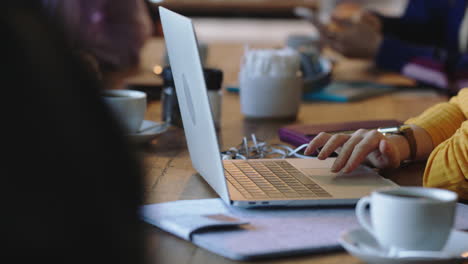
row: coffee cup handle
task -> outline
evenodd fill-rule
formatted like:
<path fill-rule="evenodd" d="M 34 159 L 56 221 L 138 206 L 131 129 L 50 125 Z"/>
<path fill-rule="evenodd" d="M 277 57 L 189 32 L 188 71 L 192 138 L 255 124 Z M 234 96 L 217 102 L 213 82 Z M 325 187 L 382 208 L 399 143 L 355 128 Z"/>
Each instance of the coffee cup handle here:
<path fill-rule="evenodd" d="M 371 204 L 371 200 L 369 196 L 368 196 L 361 198 L 358 202 L 356 206 L 356 214 L 358 221 L 362 227 L 367 230 L 370 234 L 373 234 L 374 232 L 365 212 L 366 206 Z"/>

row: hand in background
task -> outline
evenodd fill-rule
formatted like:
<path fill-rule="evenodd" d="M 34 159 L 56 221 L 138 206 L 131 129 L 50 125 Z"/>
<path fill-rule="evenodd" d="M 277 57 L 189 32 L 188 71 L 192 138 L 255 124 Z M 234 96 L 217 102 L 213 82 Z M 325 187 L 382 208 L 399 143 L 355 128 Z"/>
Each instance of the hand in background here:
<path fill-rule="evenodd" d="M 325 45 L 327 45 L 344 56 L 351 58 L 374 59 L 377 53 L 382 40 L 381 34 L 373 29 L 370 25 L 363 23 L 357 23 L 345 20 L 340 20 L 334 19 L 333 23 L 337 24 L 339 29 L 331 31 L 327 26 L 327 30 L 321 30 L 321 35 Z"/>
<path fill-rule="evenodd" d="M 378 32 L 380 32 L 382 27 L 380 19 L 375 15 L 367 10 L 363 8 L 359 5 L 355 3 L 348 2 L 344 2 L 337 5 L 333 11 L 331 15 L 332 19 L 339 20 L 344 20 L 357 23 L 363 23 L 369 25 L 373 29 Z"/>
<path fill-rule="evenodd" d="M 318 159 L 323 160 L 330 156 L 336 150 L 339 154 L 331 169 L 333 173 L 340 171 L 347 173 L 355 169 L 362 163 L 367 162 L 377 168 L 397 168 L 400 164 L 407 154 L 408 150 L 404 149 L 406 140 L 402 136 L 386 137 L 375 130 L 369 130 L 361 129 L 351 134 L 340 133 L 334 135 L 323 132 L 317 135 L 309 144 L 304 154 L 309 155 L 321 147 L 321 149 L 318 155 Z"/>
<path fill-rule="evenodd" d="M 382 40 L 381 25 L 379 18 L 370 12 L 353 3 L 343 3 L 336 7 L 331 16 L 331 22 L 325 25 L 316 20 L 311 22 L 316 26 L 320 33 L 324 44 L 336 51 L 347 57 L 354 58 L 373 59 L 377 53 Z"/>

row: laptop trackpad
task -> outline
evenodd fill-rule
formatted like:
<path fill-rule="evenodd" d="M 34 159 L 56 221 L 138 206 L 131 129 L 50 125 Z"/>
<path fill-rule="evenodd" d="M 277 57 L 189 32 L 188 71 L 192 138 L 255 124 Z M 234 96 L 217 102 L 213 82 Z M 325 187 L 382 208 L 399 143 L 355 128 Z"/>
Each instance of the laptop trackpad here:
<path fill-rule="evenodd" d="M 374 189 L 392 186 L 397 186 L 396 184 L 389 180 L 382 177 L 374 170 L 366 166 L 359 166 L 357 169 L 350 173 L 345 174 L 341 173 L 333 173 L 327 168 L 301 168 L 301 171 L 335 197 L 361 197 L 367 195 Z"/>

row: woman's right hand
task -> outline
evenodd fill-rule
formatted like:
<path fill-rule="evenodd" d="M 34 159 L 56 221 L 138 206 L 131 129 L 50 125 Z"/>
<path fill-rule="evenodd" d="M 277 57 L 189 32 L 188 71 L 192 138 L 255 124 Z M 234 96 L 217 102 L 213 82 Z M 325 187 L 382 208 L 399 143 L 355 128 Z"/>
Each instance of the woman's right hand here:
<path fill-rule="evenodd" d="M 318 159 L 324 160 L 334 152 L 338 152 L 338 156 L 331 168 L 332 172 L 339 172 L 348 173 L 354 170 L 361 164 L 367 162 L 377 168 L 397 168 L 402 160 L 406 159 L 409 151 L 410 150 L 405 148 L 406 140 L 403 136 L 395 135 L 388 138 L 375 130 L 369 130 L 361 129 L 351 134 L 341 133 L 335 134 L 331 134 L 323 132 L 317 135 L 309 144 L 304 153 L 305 155 L 309 155 L 319 149 Z"/>
<path fill-rule="evenodd" d="M 366 24 L 376 31 L 380 32 L 382 27 L 380 19 L 376 15 L 359 5 L 355 3 L 348 2 L 344 2 L 337 5 L 333 11 L 331 15 L 332 20 L 345 21 L 356 23 L 362 23 Z"/>
<path fill-rule="evenodd" d="M 381 23 L 379 18 L 372 13 L 355 4 L 349 3 L 342 3 L 337 6 L 331 15 L 331 22 L 325 25 L 316 18 L 312 19 L 311 21 L 320 33 L 322 41 L 331 48 L 344 56 L 351 58 L 374 59 L 382 42 L 383 37 L 381 31 Z"/>

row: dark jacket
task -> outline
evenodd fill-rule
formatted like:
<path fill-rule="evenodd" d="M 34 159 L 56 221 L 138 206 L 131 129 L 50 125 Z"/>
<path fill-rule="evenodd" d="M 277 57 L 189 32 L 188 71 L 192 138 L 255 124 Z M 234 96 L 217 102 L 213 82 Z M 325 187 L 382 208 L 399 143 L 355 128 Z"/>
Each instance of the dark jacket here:
<path fill-rule="evenodd" d="M 431 84 L 443 89 L 450 89 L 454 92 L 460 89 L 459 85 L 461 80 L 468 79 L 468 53 L 462 53 L 459 48 L 459 32 L 468 0 L 410 0 L 402 17 L 394 18 L 380 16 L 383 27 L 384 39 L 377 56 L 376 62 L 379 67 L 400 72 L 418 80 Z"/>

